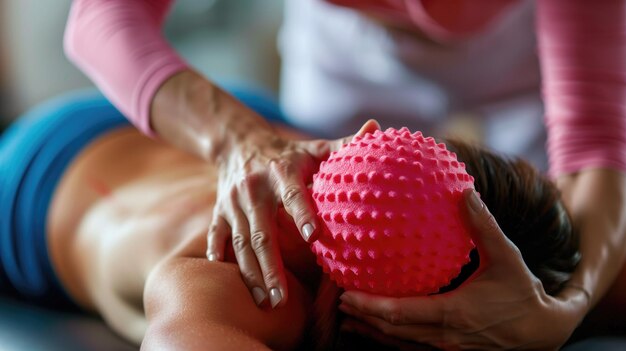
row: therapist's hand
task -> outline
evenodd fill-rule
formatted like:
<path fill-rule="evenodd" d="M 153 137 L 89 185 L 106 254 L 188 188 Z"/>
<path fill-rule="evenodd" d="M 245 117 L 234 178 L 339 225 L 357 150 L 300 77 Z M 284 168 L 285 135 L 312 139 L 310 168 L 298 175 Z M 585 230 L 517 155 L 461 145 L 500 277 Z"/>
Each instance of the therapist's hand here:
<path fill-rule="evenodd" d="M 468 219 L 472 229 L 472 236 L 478 248 L 480 259 L 480 268 L 470 279 L 457 289 L 448 293 L 426 297 L 390 298 L 370 295 L 362 292 L 350 291 L 342 295 L 340 309 L 355 318 L 373 327 L 385 335 L 414 342 L 427 344 L 445 349 L 479 349 L 483 350 L 522 349 L 556 349 L 566 341 L 582 318 L 580 311 L 585 309 L 588 302 L 574 289 L 566 288 L 556 297 L 549 296 L 544 291 L 541 283 L 529 270 L 523 261 L 519 250 L 503 233 L 483 202 L 469 189 L 464 194 Z"/>
<path fill-rule="evenodd" d="M 249 133 L 245 141 L 232 148 L 219 167 L 218 191 L 213 216 L 213 221 L 208 234 L 207 256 L 208 260 L 223 260 L 225 247 L 230 239 L 244 282 L 251 291 L 253 298 L 258 305 L 264 305 L 268 300 L 273 308 L 284 305 L 287 299 L 287 285 L 277 239 L 276 211 L 280 202 L 294 221 L 305 241 L 310 242 L 315 240 L 320 228 L 307 185 L 316 171 L 320 162 L 327 158 L 330 152 L 338 149 L 352 137 L 331 141 L 326 140 L 304 141 L 288 140 L 280 137 L 269 128 L 262 129 L 259 125 L 257 132 Z M 358 133 L 379 129 L 378 123 L 369 120 Z"/>

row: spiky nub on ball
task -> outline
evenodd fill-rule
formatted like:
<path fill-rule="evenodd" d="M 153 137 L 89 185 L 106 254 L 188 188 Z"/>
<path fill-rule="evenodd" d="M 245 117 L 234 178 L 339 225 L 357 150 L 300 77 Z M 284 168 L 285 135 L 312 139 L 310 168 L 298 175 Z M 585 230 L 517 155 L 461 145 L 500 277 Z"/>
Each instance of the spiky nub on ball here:
<path fill-rule="evenodd" d="M 318 240 L 311 247 L 317 257 L 317 261 L 338 285 L 348 290 L 356 289 L 387 296 L 408 296 L 435 293 L 459 274 L 463 265 L 469 262 L 469 254 L 474 245 L 461 217 L 462 190 L 473 188 L 473 179 L 465 170 L 465 165 L 457 160 L 456 155 L 430 137 L 425 137 L 419 132 L 411 134 L 407 128 L 396 130 L 392 128 L 356 137 L 320 165 L 320 170 L 313 178 L 312 194 L 320 217 L 326 225 Z"/>

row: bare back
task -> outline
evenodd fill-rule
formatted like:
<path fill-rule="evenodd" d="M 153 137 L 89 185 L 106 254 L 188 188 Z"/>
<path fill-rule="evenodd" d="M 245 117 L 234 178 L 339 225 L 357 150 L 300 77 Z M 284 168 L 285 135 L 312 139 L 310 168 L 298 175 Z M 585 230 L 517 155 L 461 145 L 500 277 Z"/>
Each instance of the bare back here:
<path fill-rule="evenodd" d="M 157 265 L 168 258 L 185 256 L 205 259 L 206 234 L 215 200 L 217 179 L 215 167 L 177 150 L 142 136 L 135 130 L 129 128 L 107 134 L 93 143 L 82 152 L 65 174 L 54 196 L 48 219 L 48 241 L 53 265 L 63 285 L 74 300 L 85 309 L 99 312 L 112 327 L 129 339 L 140 342 L 144 336 L 147 325 L 143 304 L 144 291 L 148 277 Z M 316 280 L 319 275 L 312 255 L 294 227 L 287 221 L 282 221 L 280 243 L 286 267 L 304 281 Z M 303 287 L 295 287 L 302 293 L 293 295 L 296 300 L 310 300 L 310 293 L 304 293 Z M 227 261 L 235 262 L 234 255 L 227 255 Z M 300 283 L 291 278 L 291 285 Z M 227 274 L 239 273 L 236 269 Z"/>

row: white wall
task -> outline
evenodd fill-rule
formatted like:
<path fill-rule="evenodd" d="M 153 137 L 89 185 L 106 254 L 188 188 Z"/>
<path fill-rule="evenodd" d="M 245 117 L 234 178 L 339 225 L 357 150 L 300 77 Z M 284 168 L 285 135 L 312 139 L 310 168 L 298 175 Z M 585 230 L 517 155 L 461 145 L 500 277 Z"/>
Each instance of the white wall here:
<path fill-rule="evenodd" d="M 88 85 L 87 80 L 76 71 L 64 58 L 61 44 L 64 22 L 69 6 L 70 0 L 41 1 L 33 0 L 5 0 L 0 20 L 5 46 L 5 52 L 7 63 L 7 72 L 10 94 L 9 111 L 18 112 L 29 106 L 50 96 L 75 87 Z"/>

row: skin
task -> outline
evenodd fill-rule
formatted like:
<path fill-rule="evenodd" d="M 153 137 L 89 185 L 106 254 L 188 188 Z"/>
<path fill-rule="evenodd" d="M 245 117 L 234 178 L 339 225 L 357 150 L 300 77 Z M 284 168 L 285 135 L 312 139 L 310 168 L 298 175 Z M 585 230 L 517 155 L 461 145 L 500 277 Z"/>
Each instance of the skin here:
<path fill-rule="evenodd" d="M 558 184 L 563 191 L 564 200 L 581 232 L 581 246 L 582 260 L 567 288 L 555 297 L 547 296 L 532 279 L 526 277 L 525 269 L 517 261 L 518 253 L 504 236 L 484 205 L 479 212 L 470 212 L 470 219 L 475 225 L 474 240 L 478 239 L 480 254 L 490 258 L 484 262 L 475 277 L 458 290 L 435 298 L 390 299 L 349 291 L 342 296 L 340 309 L 360 321 L 352 321 L 349 327 L 363 333 L 374 330 L 389 342 L 400 340 L 423 342 L 450 349 L 558 349 L 569 337 L 588 311 L 597 305 L 584 328 L 597 329 L 594 324 L 606 324 L 608 320 L 618 321 L 625 310 L 621 297 L 626 289 L 623 261 L 624 249 L 622 242 L 625 231 L 623 204 L 626 186 L 624 176 L 618 172 L 607 170 L 590 170 L 578 174 L 561 178 Z M 497 302 L 487 305 L 475 304 L 477 300 Z M 587 290 L 589 296 L 580 290 Z"/>
<path fill-rule="evenodd" d="M 274 134 L 265 121 L 207 80 L 193 71 L 185 71 L 170 78 L 158 91 L 152 104 L 151 122 L 158 135 L 170 144 L 199 156 L 209 163 L 218 164 L 218 194 L 207 236 L 207 258 L 212 261 L 223 261 L 226 248 L 232 244 L 245 285 L 261 303 L 269 299 L 272 307 L 282 307 L 287 303 L 288 294 L 281 256 L 276 244 L 278 233 L 270 220 L 281 203 L 293 219 L 304 241 L 314 241 L 319 229 L 305 185 L 319 161 L 338 146 L 337 142 L 295 142 L 286 140 Z M 511 282 L 504 275 L 492 273 L 495 267 L 511 264 L 500 255 L 494 255 L 491 263 L 484 263 L 479 276 L 460 291 L 436 298 L 422 298 L 394 301 L 379 297 L 349 293 L 343 296 L 346 312 L 387 335 L 410 341 L 429 342 L 418 330 L 389 318 L 398 310 L 415 311 L 407 320 L 411 324 L 427 325 L 437 331 L 439 338 L 459 347 L 472 344 L 475 333 L 495 348 L 530 348 L 553 349 L 563 344 L 581 321 L 609 290 L 624 263 L 626 243 L 626 211 L 623 206 L 626 194 L 626 174 L 605 169 L 586 169 L 576 173 L 563 175 L 557 181 L 573 217 L 575 226 L 581 228 L 581 248 L 583 258 L 569 287 L 555 297 L 546 296 L 521 267 L 521 259 L 516 264 L 523 292 L 510 289 Z M 449 310 L 465 310 L 472 322 L 451 326 L 443 319 L 433 320 L 421 310 L 433 311 L 443 317 Z M 488 233 L 475 232 L 475 236 L 504 236 L 485 210 L 472 216 Z M 483 313 L 490 308 L 473 300 L 477 295 L 491 298 L 502 297 L 503 303 L 501 313 Z M 440 11 L 439 2 L 429 2 L 429 11 L 436 17 Z M 527 312 L 522 316 L 517 315 L 520 308 Z M 419 309 L 410 308 L 414 303 L 423 307 Z M 451 329 L 455 331 L 454 337 L 449 337 Z M 362 306 L 378 306 L 375 310 Z M 417 31 L 416 38 L 424 36 Z"/>
<path fill-rule="evenodd" d="M 400 339 L 425 343 L 445 349 L 473 349 L 490 350 L 513 349 L 546 349 L 557 347 L 544 344 L 544 340 L 537 340 L 536 335 L 559 333 L 559 346 L 566 341 L 577 324 L 553 326 L 548 332 L 540 330 L 550 323 L 558 323 L 563 314 L 569 313 L 570 323 L 578 323 L 577 315 L 568 309 L 573 303 L 583 310 L 590 302 L 577 290 L 566 288 L 558 296 L 552 297 L 544 292 L 540 281 L 531 274 L 523 262 L 519 251 L 502 232 L 484 204 L 468 190 L 464 196 L 469 207 L 468 216 L 474 230 L 473 237 L 478 247 L 481 265 L 477 273 L 457 290 L 430 298 L 419 297 L 399 299 L 378 297 L 362 293 L 350 292 L 342 295 L 340 310 L 366 323 L 385 335 Z M 476 309 L 476 301 L 490 301 Z M 494 320 L 494 314 L 499 319 L 496 323 L 488 324 Z M 540 312 L 543 319 L 535 319 Z"/>
<path fill-rule="evenodd" d="M 217 167 L 166 145 L 141 136 L 135 130 L 125 129 L 105 135 L 85 149 L 64 175 L 54 195 L 48 220 L 48 240 L 53 266 L 66 290 L 82 308 L 100 314 L 116 332 L 147 350 L 237 350 L 294 349 L 308 326 L 311 305 L 321 274 L 308 247 L 300 238 L 297 229 L 284 209 L 277 212 L 278 251 L 282 254 L 287 285 L 291 293 L 283 308 L 272 309 L 267 298 L 258 307 L 241 276 L 234 250 L 224 251 L 224 262 L 206 260 L 206 228 L 213 219 L 206 214 L 214 211 L 217 195 Z M 524 265 L 518 250 L 501 232 L 483 204 L 473 202 L 473 191 L 465 195 L 469 222 L 484 263 L 474 278 L 453 292 L 435 297 L 395 299 L 373 297 L 353 292 L 344 294 L 339 309 L 358 318 L 347 322 L 343 329 L 366 333 L 376 339 L 408 350 L 416 346 L 398 339 L 417 341 L 445 348 L 517 348 L 521 339 L 525 348 L 543 348 L 530 338 L 537 330 L 529 330 L 523 335 L 502 329 L 504 324 L 479 325 L 487 315 L 516 315 L 510 323 L 525 323 L 535 312 L 518 306 L 541 309 L 559 299 L 536 293 L 541 286 Z M 626 305 L 620 297 L 626 289 L 625 279 L 619 279 L 609 293 L 606 310 L 626 311 Z M 585 307 L 589 303 L 574 289 L 566 289 L 569 300 L 561 302 L 565 311 L 573 299 Z M 472 307 L 478 301 L 490 301 L 489 308 L 478 312 Z M 375 130 L 379 126 L 369 121 L 359 133 Z M 282 131 L 281 136 L 292 138 L 301 137 Z M 563 335 L 569 336 L 568 326 L 563 326 Z M 499 291 L 501 282 L 505 282 L 506 291 Z M 422 318 L 418 324 L 414 316 Z"/>
<path fill-rule="evenodd" d="M 580 229 L 582 259 L 567 289 L 554 298 L 545 296 L 537 287 L 527 286 L 526 296 L 534 296 L 521 302 L 516 297 L 518 292 L 507 289 L 507 280 L 494 281 L 494 289 L 482 289 L 478 283 L 484 281 L 485 277 L 477 275 L 474 282 L 466 284 L 465 288 L 442 297 L 427 299 L 419 298 L 403 300 L 393 300 L 357 293 L 346 293 L 342 298 L 345 305 L 343 309 L 357 319 L 353 324 L 357 329 L 366 333 L 376 332 L 383 337 L 394 342 L 407 341 L 428 342 L 432 337 L 422 333 L 417 325 L 426 325 L 434 330 L 438 336 L 433 344 L 441 343 L 443 339 L 450 347 L 465 348 L 472 343 L 477 334 L 492 341 L 484 346 L 496 349 L 523 348 L 538 349 L 558 349 L 584 319 L 592 324 L 605 322 L 606 316 L 614 316 L 619 319 L 618 311 L 623 313 L 618 292 L 626 292 L 621 279 L 624 275 L 626 246 L 626 173 L 614 170 L 592 167 L 569 174 L 560 174 L 556 180 L 566 206 L 572 214 L 574 225 Z M 489 310 L 489 306 L 473 302 L 475 290 L 488 300 L 507 294 L 511 305 L 509 309 L 490 314 L 484 312 Z M 466 321 L 452 326 L 443 318 L 433 321 L 421 311 L 431 311 L 444 317 L 448 310 L 465 310 L 471 322 Z M 476 214 L 477 218 L 485 220 L 485 230 L 503 235 L 487 214 Z M 482 268 L 487 276 L 496 279 L 506 278 L 488 274 L 494 266 L 506 263 L 502 262 L 485 263 Z M 405 321 L 398 322 L 392 317 L 399 311 L 412 311 Z M 432 1 L 430 11 L 436 18 L 440 7 L 445 9 L 441 1 Z M 560 68 L 558 63 L 546 60 L 542 62 L 544 67 Z M 528 312 L 521 317 L 516 314 L 515 306 Z M 478 236 L 490 233 L 474 233 Z"/>
<path fill-rule="evenodd" d="M 202 160 L 142 136 L 132 128 L 108 133 L 85 149 L 64 175 L 53 197 L 48 220 L 48 242 L 53 266 L 63 285 L 75 302 L 85 309 L 100 314 L 117 333 L 138 344 L 143 341 L 142 350 L 240 350 L 293 349 L 301 338 L 308 319 L 308 312 L 320 273 L 313 260 L 313 255 L 284 211 L 279 212 L 277 251 L 281 251 L 286 269 L 282 273 L 292 295 L 282 308 L 273 310 L 264 302 L 259 309 L 242 280 L 233 251 L 224 253 L 224 262 L 209 262 L 206 258 L 206 229 L 209 225 L 216 198 L 217 169 Z"/>
<path fill-rule="evenodd" d="M 230 239 L 246 286 L 252 291 L 263 290 L 257 301 L 269 299 L 272 307 L 281 307 L 287 302 L 288 296 L 280 253 L 276 248 L 277 233 L 270 220 L 281 203 L 293 218 L 303 238 L 309 242 L 316 239 L 318 225 L 305 186 L 318 162 L 341 144 L 337 141 L 296 142 L 285 140 L 271 131 L 266 122 L 198 74 L 188 71 L 172 77 L 159 90 L 152 105 L 152 123 L 158 134 L 173 145 L 201 156 L 205 161 L 218 164 L 218 193 L 212 221 L 208 231 L 207 259 L 221 261 Z M 413 315 L 407 317 L 410 324 L 428 325 L 450 343 L 464 345 L 472 342 L 472 338 L 448 337 L 450 326 L 443 320 L 433 320 L 409 306 L 417 304 L 443 317 L 450 310 L 466 310 L 474 322 L 454 327 L 460 335 L 480 333 L 483 339 L 491 340 L 494 348 L 505 347 L 555 349 L 563 344 L 587 314 L 606 293 L 624 264 L 624 249 L 626 245 L 626 212 L 623 205 L 626 198 L 626 177 L 623 173 L 601 169 L 590 169 L 560 177 L 558 183 L 576 226 L 581 228 L 581 250 L 584 256 L 569 287 L 555 297 L 546 296 L 539 286 L 529 283 L 532 279 L 528 272 L 521 269 L 522 261 L 518 258 L 517 267 L 526 298 L 520 301 L 518 291 L 510 288 L 511 282 L 500 274 L 490 274 L 491 268 L 510 264 L 500 255 L 495 255 L 490 264 L 484 263 L 481 277 L 457 292 L 438 298 L 418 298 L 391 302 L 385 298 L 354 293 L 344 295 L 344 303 L 351 308 L 347 313 L 388 335 L 410 341 L 437 344 L 417 331 L 412 334 L 404 328 L 402 334 L 390 317 L 398 310 L 415 311 Z M 476 236 L 503 234 L 485 210 L 470 217 L 489 232 L 475 232 Z M 502 307 L 503 313 L 482 313 L 489 310 L 488 306 L 476 303 L 475 296 L 495 297 L 500 296 L 509 304 Z M 309 235 L 304 233 L 305 224 L 310 224 L 314 231 Z M 516 313 L 522 306 L 526 313 L 521 317 Z M 374 311 L 362 306 L 379 306 Z M 378 319 L 376 324 L 364 314 Z M 485 281 L 489 284 L 477 285 Z"/>

